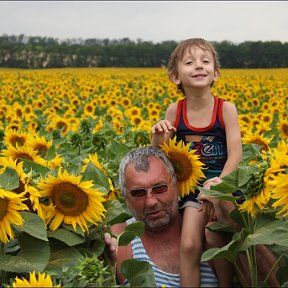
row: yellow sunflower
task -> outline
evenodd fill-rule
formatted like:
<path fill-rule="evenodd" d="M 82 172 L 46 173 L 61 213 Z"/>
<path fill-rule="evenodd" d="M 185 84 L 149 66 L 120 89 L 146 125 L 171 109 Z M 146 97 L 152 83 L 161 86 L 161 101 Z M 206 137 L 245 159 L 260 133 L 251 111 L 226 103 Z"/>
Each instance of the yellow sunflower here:
<path fill-rule="evenodd" d="M 142 117 L 137 115 L 134 115 L 130 117 L 130 121 L 132 125 L 132 126 L 136 126 L 136 127 L 140 125 L 141 125 L 142 121 L 143 123 L 143 119 Z"/>
<path fill-rule="evenodd" d="M 163 143 L 160 147 L 170 159 L 175 169 L 180 190 L 180 196 L 182 197 L 189 194 L 190 192 L 194 192 L 196 187 L 199 183 L 200 179 L 206 178 L 202 170 L 204 169 L 204 165 L 199 159 L 199 155 L 196 154 L 196 150 L 189 150 L 189 144 L 185 145 L 183 141 L 181 141 L 176 144 L 176 139 L 177 138 L 169 139 L 169 143 Z"/>
<path fill-rule="evenodd" d="M 256 133 L 249 132 L 251 133 L 246 133 L 243 138 L 243 144 L 247 144 L 251 143 L 256 144 L 261 146 L 261 151 L 267 151 L 269 150 L 269 146 L 274 136 L 267 138 L 263 135 L 259 133 L 259 131 L 254 132 Z"/>
<path fill-rule="evenodd" d="M 13 157 L 11 158 L 15 161 L 16 159 L 18 163 L 22 159 L 26 159 L 38 164 L 45 166 L 46 162 L 45 160 L 38 155 L 37 156 L 37 151 L 35 151 L 30 147 L 23 145 L 25 146 L 18 146 L 16 143 L 16 147 L 12 146 L 11 146 L 4 150 L 2 150 L 2 155 L 5 157 Z"/>
<path fill-rule="evenodd" d="M 245 211 L 249 213 L 253 217 L 255 217 L 257 213 L 262 211 L 266 209 L 271 197 L 271 179 L 273 180 L 275 176 L 274 173 L 280 169 L 271 166 L 267 168 L 262 165 L 258 162 L 255 162 L 255 164 L 249 163 L 255 165 L 263 172 L 259 174 L 254 181 L 253 186 L 252 184 L 246 200 L 243 203 L 239 205 L 239 210 L 244 212 Z"/>
<path fill-rule="evenodd" d="M 59 116 L 54 115 L 51 120 L 51 121 L 47 127 L 46 126 L 46 131 L 50 132 L 54 130 L 55 129 L 59 129 L 64 136 L 69 131 L 71 127 L 70 128 L 69 122 L 68 120 L 63 118 Z"/>
<path fill-rule="evenodd" d="M 35 271 L 29 273 L 29 280 L 26 279 L 22 277 L 22 279 L 16 277 L 14 282 L 12 283 L 12 287 L 18 288 L 19 287 L 47 287 L 60 287 L 60 285 L 54 286 L 53 286 L 53 282 L 50 275 L 43 273 L 38 272 L 38 278 L 37 275 L 36 276 Z"/>
<path fill-rule="evenodd" d="M 6 129 L 5 134 L 4 142 L 7 146 L 12 145 L 12 146 L 16 146 L 16 144 L 20 146 L 23 146 L 26 142 L 28 137 L 27 133 L 26 133 L 22 131 L 17 131 L 13 129 Z"/>
<path fill-rule="evenodd" d="M 273 185 L 271 198 L 276 200 L 272 205 L 273 208 L 280 208 L 282 209 L 277 212 L 278 215 L 282 213 L 283 217 L 287 217 L 288 215 L 288 192 L 287 194 L 288 188 L 288 175 L 286 174 L 279 174 L 275 179 L 274 181 L 271 181 L 272 186 Z"/>
<path fill-rule="evenodd" d="M 77 223 L 83 231 L 88 231 L 88 226 L 87 221 L 94 224 L 103 219 L 105 210 L 103 203 L 106 200 L 103 194 L 93 187 L 93 182 L 89 181 L 81 182 L 81 176 L 69 175 L 66 169 L 63 173 L 59 169 L 57 177 L 50 175 L 45 179 L 41 180 L 38 185 L 42 197 L 49 197 L 51 200 L 55 208 L 53 212 L 52 219 L 49 226 L 52 231 L 56 230 L 62 223 L 73 225 L 75 231 Z"/>
<path fill-rule="evenodd" d="M 255 216 L 259 210 L 264 210 L 270 199 L 271 195 L 270 190 L 267 185 L 266 187 L 261 190 L 258 194 L 254 195 L 248 199 L 247 199 L 239 206 L 239 210 L 244 212 L 245 211 L 249 213 L 252 217 L 256 217 Z"/>
<path fill-rule="evenodd" d="M 288 123 L 287 119 L 282 118 L 279 120 L 278 127 L 281 134 L 284 139 L 286 138 L 287 140 L 288 136 Z"/>
<path fill-rule="evenodd" d="M 125 116 L 130 119 L 131 118 L 134 116 L 138 116 L 141 117 L 141 110 L 140 108 L 135 106 L 136 107 L 128 108 L 126 109 L 124 113 Z"/>
<path fill-rule="evenodd" d="M 63 161 L 63 157 L 59 155 L 55 154 L 57 155 L 52 159 L 47 161 L 47 164 L 48 168 L 53 169 L 57 167 L 61 167 Z"/>
<path fill-rule="evenodd" d="M 106 171 L 102 165 L 99 161 L 98 155 L 95 152 L 94 154 L 90 154 L 89 153 L 88 158 L 84 159 L 83 162 L 84 164 L 81 171 L 83 173 L 86 169 L 86 168 L 90 161 L 98 168 L 103 172 L 106 173 Z"/>
<path fill-rule="evenodd" d="M 27 147 L 31 147 L 32 149 L 33 150 L 37 152 L 37 154 L 43 157 L 47 154 L 47 152 L 52 145 L 53 141 L 47 141 L 43 136 L 41 137 L 36 134 L 34 135 L 29 137 L 27 141 Z"/>
<path fill-rule="evenodd" d="M 104 125 L 103 120 L 100 118 L 97 123 L 93 129 L 93 133 L 100 131 L 103 127 Z"/>
<path fill-rule="evenodd" d="M 284 140 L 284 138 L 282 141 L 278 142 L 277 147 L 277 148 L 279 152 L 283 152 L 287 154 L 286 155 L 288 154 L 288 139 Z"/>
<path fill-rule="evenodd" d="M 121 103 L 123 107 L 128 108 L 126 107 L 131 107 L 131 99 L 127 97 L 123 97 L 120 99 L 120 103 Z"/>
<path fill-rule="evenodd" d="M 265 173 L 265 177 L 268 179 L 272 178 L 280 173 L 281 174 L 285 173 L 285 169 L 287 169 L 288 167 L 288 162 L 287 151 L 282 151 L 275 148 L 273 148 L 270 153 L 269 163 L 269 167 L 266 171 Z"/>
<path fill-rule="evenodd" d="M 115 188 L 112 181 L 108 175 L 107 171 L 106 170 L 99 161 L 98 156 L 95 152 L 94 154 L 89 154 L 88 158 L 87 158 L 83 160 L 84 164 L 82 167 L 82 168 L 81 172 L 84 173 L 90 161 L 98 168 L 108 177 L 109 187 L 108 199 L 110 200 L 115 199 L 119 196 L 120 193 Z"/>
<path fill-rule="evenodd" d="M 95 110 L 95 106 L 91 105 L 93 104 L 87 103 L 89 104 L 85 104 L 84 109 L 84 115 L 87 117 L 94 115 Z"/>
<path fill-rule="evenodd" d="M 13 192 L 0 189 L 0 241 L 4 243 L 8 243 L 10 239 L 14 239 L 14 234 L 11 228 L 11 224 L 18 225 L 23 225 L 24 221 L 19 212 L 21 210 L 28 210 L 27 206 L 22 202 L 26 199 L 22 196 L 26 193 L 17 194 Z"/>
<path fill-rule="evenodd" d="M 3 173 L 7 167 L 9 167 L 15 170 L 19 178 L 19 186 L 11 191 L 18 194 L 20 194 L 24 192 L 26 199 L 23 203 L 27 205 L 28 209 L 32 212 L 37 212 L 40 218 L 44 219 L 42 210 L 40 205 L 39 204 L 40 194 L 37 189 L 31 186 L 29 182 L 30 182 L 30 179 L 28 175 L 24 172 L 23 167 L 23 162 L 18 162 L 17 164 L 17 160 L 13 160 L 11 157 L 7 158 L 3 156 L 0 160 L 0 161 L 2 168 L 0 169 L 0 173 Z"/>

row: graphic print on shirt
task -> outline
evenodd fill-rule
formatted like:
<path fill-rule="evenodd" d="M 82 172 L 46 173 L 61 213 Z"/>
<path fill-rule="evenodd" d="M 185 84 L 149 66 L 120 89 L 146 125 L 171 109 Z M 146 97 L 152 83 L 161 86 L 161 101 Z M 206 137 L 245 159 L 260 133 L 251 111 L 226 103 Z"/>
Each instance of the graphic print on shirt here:
<path fill-rule="evenodd" d="M 200 158 L 201 161 L 208 166 L 209 166 L 216 163 L 216 161 L 225 161 L 226 157 L 224 152 L 225 147 L 223 147 L 223 143 L 221 141 L 217 141 L 217 140 L 216 136 L 211 136 L 191 135 L 185 135 L 185 137 L 186 143 L 190 142 L 190 144 L 189 148 L 197 151 L 196 154 L 198 154 Z"/>

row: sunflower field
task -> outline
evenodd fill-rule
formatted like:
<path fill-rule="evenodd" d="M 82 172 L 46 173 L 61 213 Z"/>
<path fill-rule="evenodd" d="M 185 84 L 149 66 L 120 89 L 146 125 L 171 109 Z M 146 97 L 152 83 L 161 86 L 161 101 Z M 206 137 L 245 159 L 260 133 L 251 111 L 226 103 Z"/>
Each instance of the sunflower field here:
<path fill-rule="evenodd" d="M 103 240 L 103 234 L 115 223 L 122 222 L 131 216 L 125 205 L 118 186 L 118 168 L 120 160 L 130 149 L 150 144 L 152 125 L 164 116 L 168 105 L 183 97 L 173 83 L 168 80 L 166 69 L 134 68 L 83 68 L 77 69 L 22 70 L 4 69 L 0 70 L 0 223 L 0 283 L 5 287 L 26 287 L 33 284 L 48 287 L 89 287 L 117 286 Z M 233 70 L 223 69 L 220 77 L 211 89 L 214 95 L 234 103 L 237 107 L 242 136 L 244 158 L 237 171 L 227 176 L 215 191 L 220 198 L 227 199 L 227 190 L 241 190 L 246 196 L 246 200 L 238 209 L 247 232 L 232 240 L 245 246 L 230 245 L 224 249 L 204 254 L 203 260 L 225 257 L 235 265 L 229 249 L 248 250 L 258 244 L 271 245 L 279 255 L 279 280 L 281 284 L 288 283 L 287 275 L 281 269 L 288 266 L 288 192 L 288 178 L 287 174 L 288 160 L 288 119 L 287 115 L 288 91 L 288 69 L 263 69 Z M 140 235 L 143 228 L 140 222 L 118 238 L 119 245 L 127 245 L 135 235 Z M 255 267 L 251 264 L 252 281 L 256 286 Z M 146 267 L 138 265 L 139 275 L 147 273 Z M 149 279 L 141 282 L 142 287 L 152 285 Z M 126 277 L 132 281 L 128 267 Z M 271 229 L 262 231 L 263 225 Z"/>

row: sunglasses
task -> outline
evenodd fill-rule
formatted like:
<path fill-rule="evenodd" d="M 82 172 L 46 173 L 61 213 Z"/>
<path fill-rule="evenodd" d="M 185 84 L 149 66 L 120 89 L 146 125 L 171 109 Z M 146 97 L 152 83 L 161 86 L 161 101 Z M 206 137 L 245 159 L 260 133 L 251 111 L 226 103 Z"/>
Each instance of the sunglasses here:
<path fill-rule="evenodd" d="M 173 174 L 168 184 L 159 184 L 155 185 L 150 188 L 141 188 L 133 189 L 128 192 L 133 198 L 143 197 L 147 195 L 150 190 L 152 194 L 156 195 L 160 195 L 166 193 L 168 190 L 168 186 L 170 183 L 173 177 Z"/>

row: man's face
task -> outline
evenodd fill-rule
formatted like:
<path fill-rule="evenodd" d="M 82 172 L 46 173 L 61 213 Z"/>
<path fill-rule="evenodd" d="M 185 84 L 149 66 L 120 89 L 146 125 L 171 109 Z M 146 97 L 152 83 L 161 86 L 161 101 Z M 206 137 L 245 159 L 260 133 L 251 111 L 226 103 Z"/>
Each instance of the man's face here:
<path fill-rule="evenodd" d="M 136 171 L 134 165 L 135 164 L 129 164 L 125 170 L 127 191 L 126 204 L 131 210 L 136 220 L 144 222 L 146 229 L 153 231 L 163 229 L 168 226 L 178 213 L 178 194 L 179 192 L 177 184 L 171 181 L 171 176 L 166 169 L 162 161 L 154 157 L 149 158 L 150 168 L 147 172 L 143 171 Z M 129 191 L 133 189 L 137 189 L 139 188 L 147 188 L 149 191 L 143 197 L 133 197 Z M 150 188 L 156 185 L 163 185 L 161 184 L 167 185 L 167 191 L 161 194 L 153 193 Z"/>

